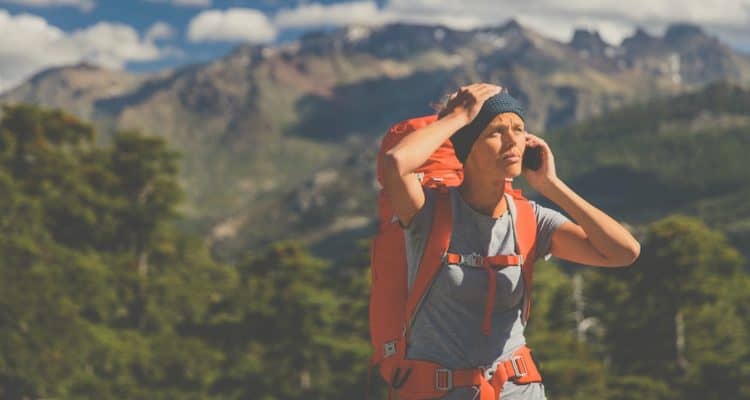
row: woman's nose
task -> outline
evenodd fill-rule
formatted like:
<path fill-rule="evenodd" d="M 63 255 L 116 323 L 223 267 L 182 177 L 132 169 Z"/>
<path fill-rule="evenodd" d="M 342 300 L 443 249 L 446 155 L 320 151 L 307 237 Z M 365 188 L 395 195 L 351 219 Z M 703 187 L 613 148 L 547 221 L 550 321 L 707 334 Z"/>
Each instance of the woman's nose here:
<path fill-rule="evenodd" d="M 507 131 L 507 132 L 503 137 L 503 141 L 510 144 L 514 147 L 521 143 L 521 141 L 525 141 L 525 137 L 520 135 L 516 135 L 513 131 Z"/>

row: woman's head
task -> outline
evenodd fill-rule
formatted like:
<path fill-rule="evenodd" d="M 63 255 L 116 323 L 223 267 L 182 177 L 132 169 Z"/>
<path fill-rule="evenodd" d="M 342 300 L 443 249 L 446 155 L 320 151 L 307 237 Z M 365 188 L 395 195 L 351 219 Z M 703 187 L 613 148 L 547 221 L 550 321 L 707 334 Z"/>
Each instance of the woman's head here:
<path fill-rule="evenodd" d="M 522 169 L 521 160 L 525 146 L 525 139 L 526 133 L 523 108 L 520 102 L 507 93 L 501 93 L 486 100 L 480 112 L 472 122 L 454 134 L 451 138 L 457 157 L 464 165 L 465 174 L 480 174 L 485 175 L 489 178 L 511 178 L 520 175 Z"/>

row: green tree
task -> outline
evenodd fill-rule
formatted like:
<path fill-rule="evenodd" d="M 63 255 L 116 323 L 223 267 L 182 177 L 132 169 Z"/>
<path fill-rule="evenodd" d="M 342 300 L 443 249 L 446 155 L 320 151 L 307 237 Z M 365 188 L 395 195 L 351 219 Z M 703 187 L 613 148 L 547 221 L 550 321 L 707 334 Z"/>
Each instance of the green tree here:
<path fill-rule="evenodd" d="M 225 357 L 221 350 L 202 340 L 196 327 L 206 324 L 216 306 L 238 285 L 236 270 L 214 262 L 202 240 L 178 232 L 174 224 L 181 192 L 177 183 L 176 154 L 167 149 L 163 140 L 134 133 L 118 133 L 112 146 L 97 147 L 92 127 L 64 113 L 27 106 L 4 107 L 0 127 L 0 298 L 0 399 L 57 398 L 137 399 L 210 398 L 209 390 L 221 373 L 219 366 Z"/>
<path fill-rule="evenodd" d="M 598 359 L 591 344 L 581 339 L 578 334 L 576 316 L 576 305 L 574 301 L 574 281 L 555 263 L 541 260 L 537 262 L 534 272 L 532 313 L 526 332 L 528 345 L 534 350 L 534 355 L 539 364 L 548 396 L 557 400 L 599 398 L 603 396 L 605 377 L 602 361 Z"/>
<path fill-rule="evenodd" d="M 177 216 L 176 207 L 183 196 L 176 179 L 178 154 L 168 149 L 163 139 L 143 137 L 137 133 L 127 132 L 116 135 L 110 161 L 113 172 L 118 178 L 115 189 L 118 195 L 125 199 L 120 204 L 121 221 L 123 221 L 119 228 L 118 237 L 125 240 L 121 242 L 122 246 L 134 252 L 138 258 L 138 271 L 144 275 L 148 273 L 148 256 L 153 247 L 158 244 L 159 230 L 165 222 L 171 221 Z"/>
<path fill-rule="evenodd" d="M 631 269 L 589 274 L 587 291 L 591 302 L 590 312 L 603 323 L 606 332 L 604 342 L 611 359 L 611 369 L 614 387 L 630 380 L 652 388 L 655 398 L 741 398 L 748 390 L 748 371 L 740 366 L 747 364 L 750 348 L 748 338 L 748 314 L 743 314 L 740 300 L 744 295 L 742 288 L 747 288 L 748 274 L 743 269 L 744 260 L 721 233 L 710 229 L 697 220 L 688 217 L 674 216 L 656 222 L 650 226 L 640 259 Z M 670 391 L 660 389 L 666 382 Z"/>
<path fill-rule="evenodd" d="M 224 309 L 214 315 L 214 326 L 206 334 L 228 355 L 223 378 L 215 386 L 215 391 L 224 398 L 245 399 L 341 399 L 359 397 L 358 393 L 363 393 L 369 346 L 363 331 L 368 315 L 361 310 L 367 300 L 352 302 L 350 296 L 367 299 L 362 281 L 352 285 L 350 280 L 331 281 L 341 277 L 327 263 L 310 255 L 299 243 L 285 242 L 273 245 L 260 255 L 248 255 L 239 266 L 242 283 L 231 299 L 225 303 Z"/>

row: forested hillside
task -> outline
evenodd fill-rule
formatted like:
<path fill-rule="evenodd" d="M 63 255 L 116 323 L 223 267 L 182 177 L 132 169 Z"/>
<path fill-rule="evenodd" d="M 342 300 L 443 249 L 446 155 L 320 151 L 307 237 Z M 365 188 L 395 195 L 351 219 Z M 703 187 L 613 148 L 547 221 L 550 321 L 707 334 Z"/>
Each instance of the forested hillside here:
<path fill-rule="evenodd" d="M 303 244 L 287 241 L 274 243 L 261 250 L 244 251 L 232 265 L 213 260 L 203 239 L 179 231 L 178 156 L 160 139 L 134 132 L 119 132 L 110 145 L 96 146 L 94 128 L 62 112 L 21 106 L 4 108 L 0 130 L 0 399 L 33 399 L 355 399 L 364 398 L 368 356 L 368 248 L 364 240 L 349 258 L 335 262 L 313 257 Z M 541 261 L 536 267 L 534 311 L 527 338 L 541 366 L 549 399 L 750 399 L 750 279 L 745 260 L 721 232 L 690 216 L 666 216 L 673 210 L 668 208 L 642 229 L 643 254 L 633 267 L 619 270 L 584 268 Z M 579 143 L 607 142 L 608 146 L 590 150 L 592 159 L 635 168 L 640 164 L 607 150 L 621 135 L 634 140 L 641 136 L 663 137 L 648 121 L 615 116 L 609 122 L 633 127 L 594 141 L 606 119 L 590 122 L 589 128 L 560 134 L 558 139 L 582 137 Z M 666 181 L 725 197 L 742 178 L 742 171 L 732 169 L 718 176 L 698 168 L 688 171 L 706 179 L 693 180 L 668 164 L 663 168 L 643 167 Z M 678 135 L 695 141 L 684 152 L 725 147 L 717 143 L 728 139 L 730 153 L 743 143 L 747 130 L 732 127 L 744 121 L 738 112 L 724 128 L 687 131 L 665 123 L 663 141 Z M 673 101 L 674 110 L 683 110 L 682 102 L 729 98 L 721 115 L 728 115 L 744 91 L 717 87 L 717 99 L 705 94 Z M 626 111 L 621 116 L 638 115 L 692 116 L 692 111 L 659 111 L 658 104 Z M 560 162 L 567 170 L 597 171 L 583 160 Z M 683 152 L 662 150 L 660 158 L 680 165 Z M 376 382 L 370 398 L 385 398 L 385 388 Z M 657 198 L 675 189 L 664 185 L 660 191 L 640 191 Z M 721 171 L 734 163 L 716 159 Z M 558 144 L 562 153 L 582 150 Z"/>

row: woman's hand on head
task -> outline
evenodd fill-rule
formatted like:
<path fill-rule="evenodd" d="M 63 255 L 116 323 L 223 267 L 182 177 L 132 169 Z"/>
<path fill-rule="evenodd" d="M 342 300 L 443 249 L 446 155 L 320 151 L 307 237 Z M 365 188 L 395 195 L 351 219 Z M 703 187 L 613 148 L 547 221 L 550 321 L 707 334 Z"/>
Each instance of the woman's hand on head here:
<path fill-rule="evenodd" d="M 468 124 L 478 115 L 485 101 L 496 94 L 500 93 L 502 87 L 495 85 L 484 83 L 479 83 L 461 87 L 458 91 L 452 94 L 444 110 L 440 115 L 451 116 L 455 116 L 461 118 Z"/>
<path fill-rule="evenodd" d="M 525 167 L 522 172 L 529 185 L 544 196 L 548 187 L 557 179 L 554 156 L 549 146 L 544 140 L 537 136 L 527 132 L 526 139 L 526 147 L 541 147 L 541 157 L 542 161 L 541 166 L 538 170 L 532 170 Z"/>

